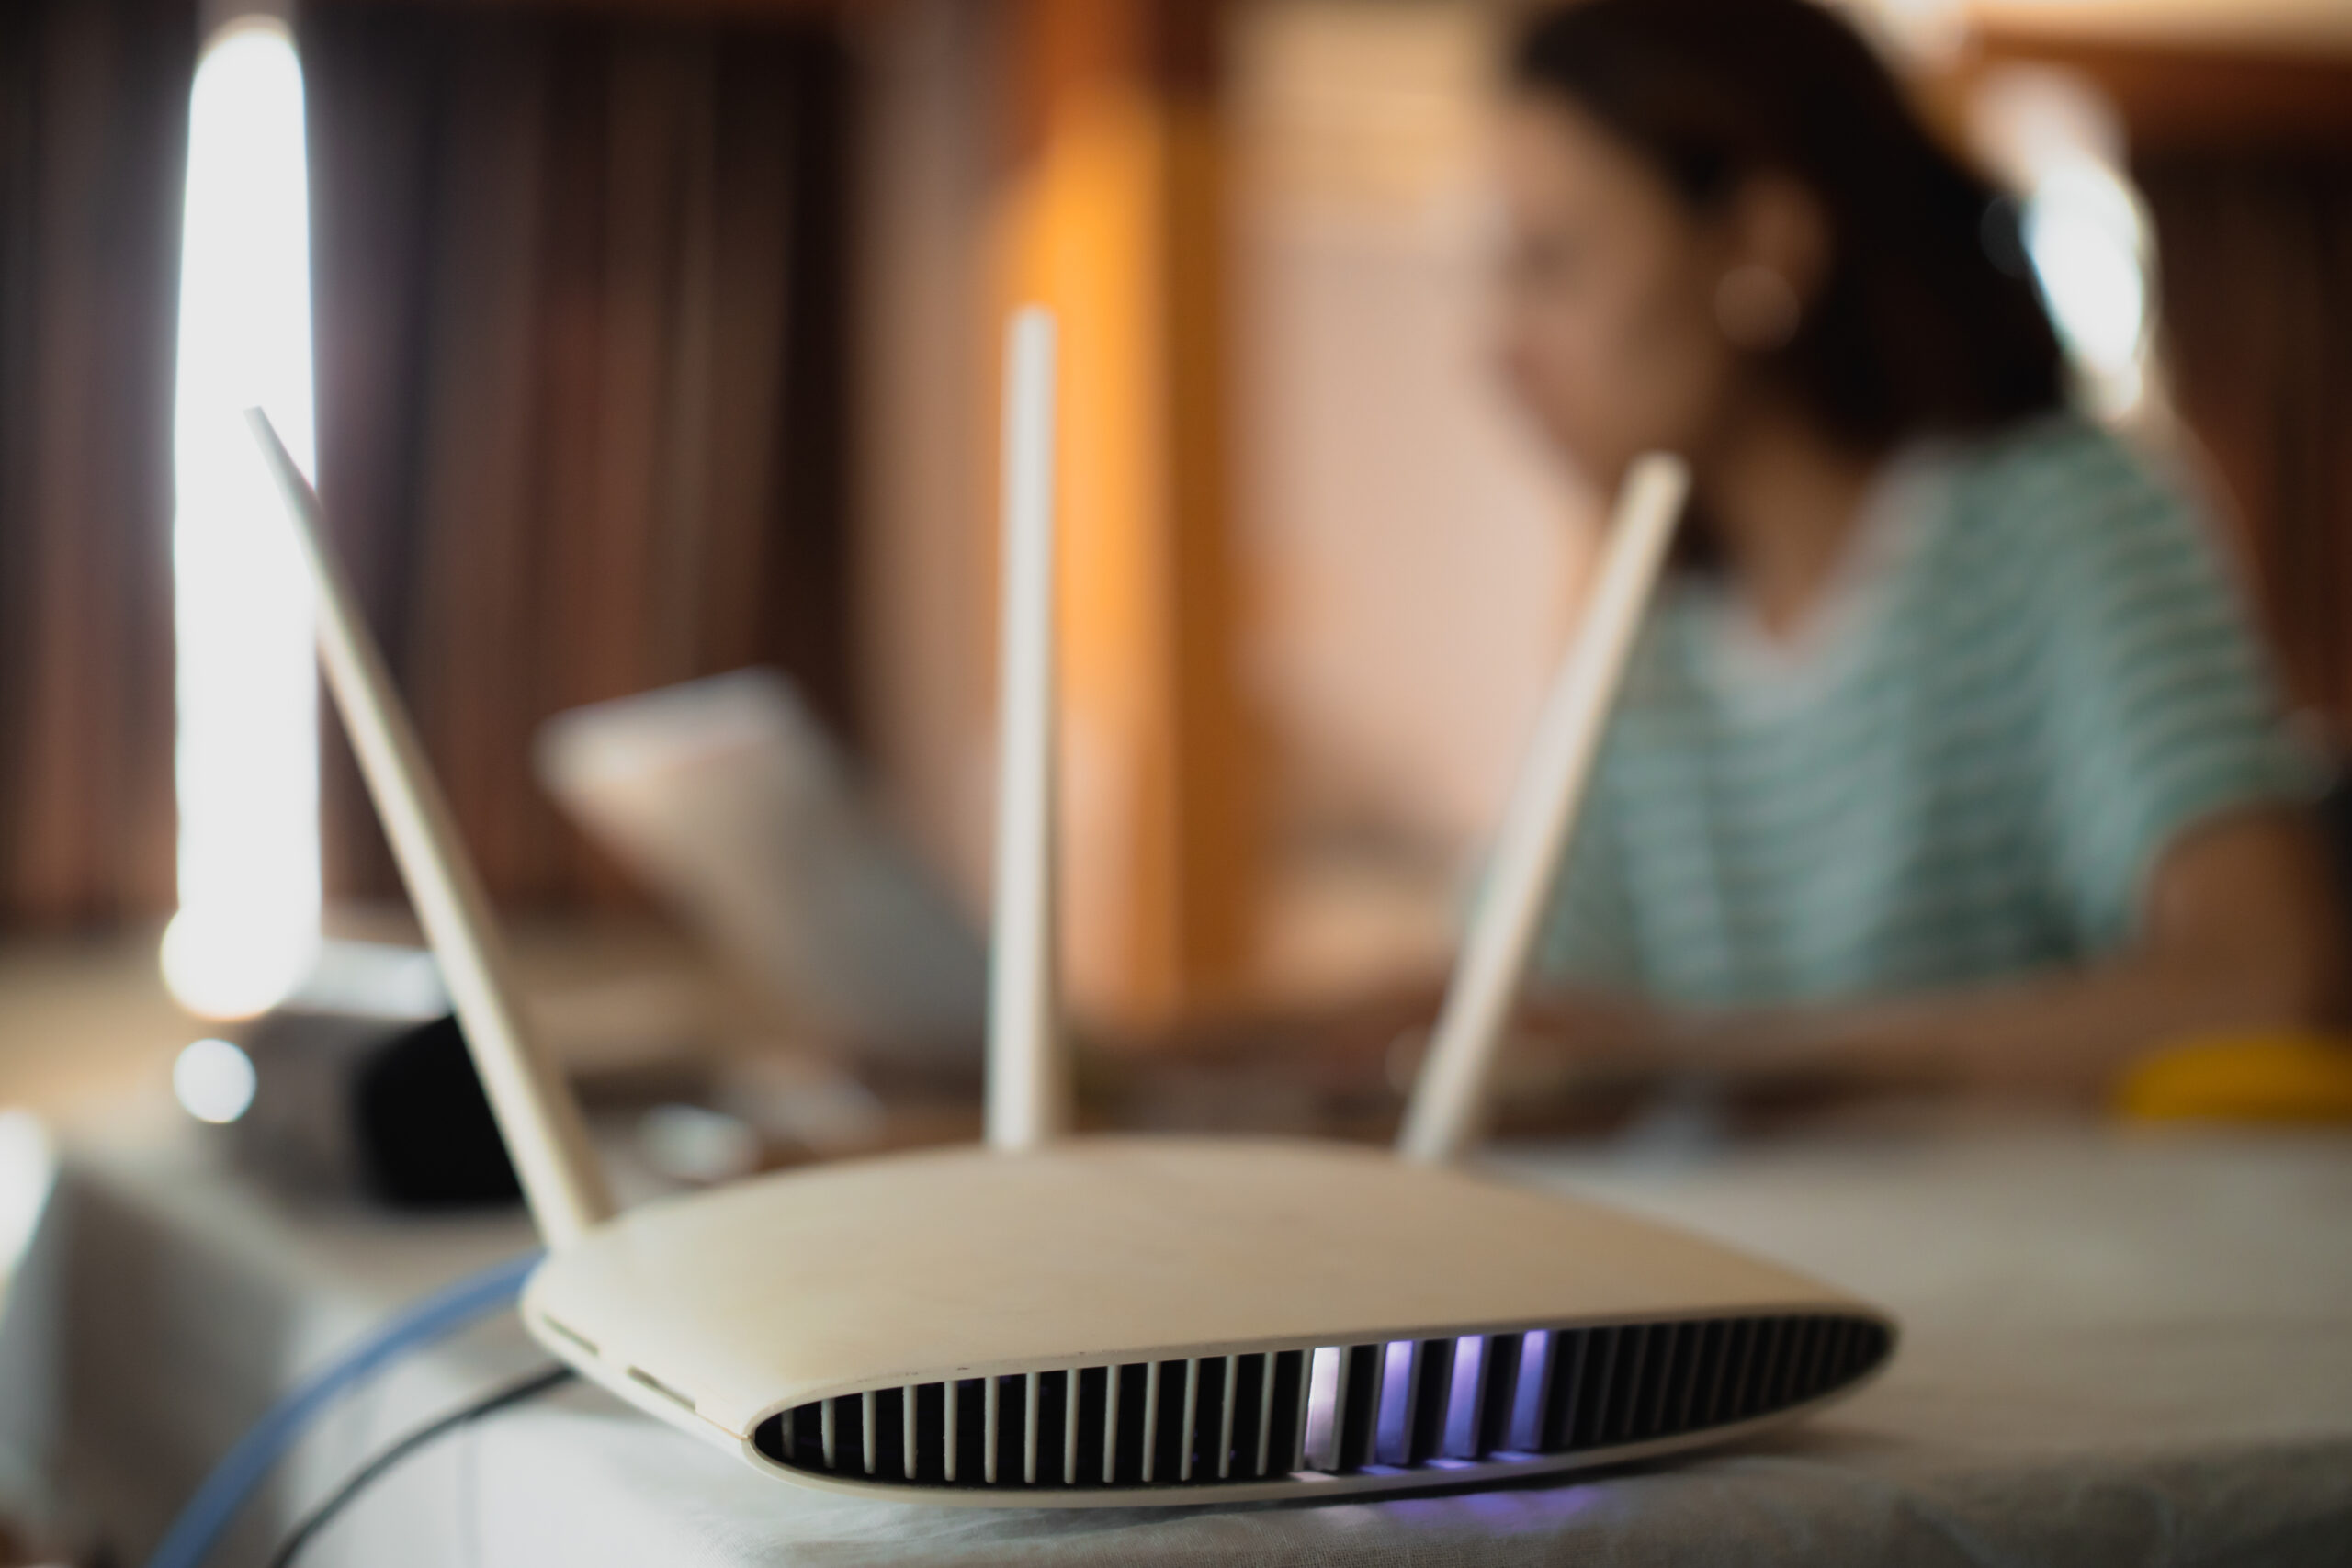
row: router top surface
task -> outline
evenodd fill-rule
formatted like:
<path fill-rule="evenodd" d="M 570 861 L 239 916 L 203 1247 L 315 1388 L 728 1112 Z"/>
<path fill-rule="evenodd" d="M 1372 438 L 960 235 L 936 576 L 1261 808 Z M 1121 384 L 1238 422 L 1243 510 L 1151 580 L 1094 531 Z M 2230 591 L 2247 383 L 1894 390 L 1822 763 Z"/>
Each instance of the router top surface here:
<path fill-rule="evenodd" d="M 772 1177 L 634 1210 L 548 1258 L 526 1291 L 525 1317 L 548 1343 L 639 1404 L 721 1440 L 748 1438 L 763 1417 L 859 1392 L 1028 1372 L 1663 1320 L 1818 1314 L 1883 1323 L 1874 1311 L 1814 1280 L 1702 1239 L 1602 1208 L 1340 1145 L 1250 1140 L 1093 1137 L 1015 1154 L 968 1148 L 859 1161 Z"/>

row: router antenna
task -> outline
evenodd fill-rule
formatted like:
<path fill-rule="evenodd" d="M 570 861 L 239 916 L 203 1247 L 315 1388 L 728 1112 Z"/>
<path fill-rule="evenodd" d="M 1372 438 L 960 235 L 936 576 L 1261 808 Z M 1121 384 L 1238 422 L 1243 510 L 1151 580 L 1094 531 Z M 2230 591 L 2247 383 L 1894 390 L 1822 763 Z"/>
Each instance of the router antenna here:
<path fill-rule="evenodd" d="M 1056 765 L 1055 506 L 1056 324 L 1051 311 L 1032 305 L 1015 312 L 1007 332 L 1002 476 L 999 795 L 987 1068 L 986 1135 L 990 1146 L 1005 1151 L 1033 1148 L 1069 1128 L 1069 1091 L 1057 1021 L 1057 954 L 1055 822 Z"/>
<path fill-rule="evenodd" d="M 612 1215 L 614 1208 L 585 1134 L 577 1103 L 527 1027 L 484 894 L 380 655 L 327 541 L 320 501 L 260 408 L 247 410 L 247 418 L 285 500 L 315 589 L 319 656 L 409 893 L 456 1007 L 474 1063 L 537 1227 L 550 1247 L 561 1247 Z"/>
<path fill-rule="evenodd" d="M 1616 689 L 1689 487 L 1688 468 L 1674 457 L 1653 453 L 1635 461 L 1622 488 L 1580 626 L 1559 669 L 1499 829 L 1482 898 L 1473 919 L 1407 1111 L 1397 1150 L 1404 1158 L 1446 1164 L 1460 1156 L 1478 1130 L 1491 1070 L 1574 826 Z"/>

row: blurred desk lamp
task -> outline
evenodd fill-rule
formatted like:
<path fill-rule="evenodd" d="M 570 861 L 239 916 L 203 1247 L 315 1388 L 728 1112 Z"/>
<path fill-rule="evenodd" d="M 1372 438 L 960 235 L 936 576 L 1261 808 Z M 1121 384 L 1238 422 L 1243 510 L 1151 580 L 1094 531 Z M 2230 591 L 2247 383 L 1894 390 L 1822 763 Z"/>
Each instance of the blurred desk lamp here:
<path fill-rule="evenodd" d="M 967 1506 L 1128 1506 L 1333 1495 L 1510 1478 L 1702 1448 L 1792 1420 L 1849 1393 L 1889 1358 L 1894 1325 L 1871 1305 L 1732 1249 L 1596 1206 L 1473 1178 L 1451 1167 L 1474 1134 L 1485 1083 L 1619 675 L 1687 485 L 1677 461 L 1644 458 L 1625 484 L 1585 617 L 1544 711 L 1396 1156 L 1321 1142 L 1069 1136 L 1067 1075 L 1055 1019 L 1052 841 L 1055 323 L 1033 309 L 1012 323 L 1007 372 L 1002 745 L 985 1147 L 879 1157 L 761 1178 L 616 1214 L 568 1089 L 527 1032 L 481 888 L 339 568 L 326 548 L 317 497 L 258 411 L 251 414 L 317 579 L 321 658 L 420 916 L 436 953 L 548 1252 L 522 1296 L 526 1325 L 550 1351 L 619 1397 L 784 1481 L 860 1495 Z"/>

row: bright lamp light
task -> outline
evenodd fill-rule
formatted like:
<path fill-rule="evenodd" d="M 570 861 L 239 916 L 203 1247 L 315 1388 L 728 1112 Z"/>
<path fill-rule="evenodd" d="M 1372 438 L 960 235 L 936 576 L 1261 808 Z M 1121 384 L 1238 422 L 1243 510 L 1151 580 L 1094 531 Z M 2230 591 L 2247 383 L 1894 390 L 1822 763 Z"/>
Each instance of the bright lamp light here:
<path fill-rule="evenodd" d="M 175 524 L 179 909 L 165 934 L 161 960 L 170 989 L 191 1010 L 215 1018 L 251 1015 L 279 1002 L 301 979 L 318 948 L 321 894 L 316 705 L 310 591 L 292 536 L 239 412 L 265 406 L 299 464 L 314 467 L 303 79 L 290 35 L 281 21 L 244 17 L 214 34 L 193 83 L 184 226 L 175 419 L 176 515 Z"/>
<path fill-rule="evenodd" d="M 249 1055 L 237 1045 L 225 1040 L 209 1038 L 195 1041 L 182 1050 L 175 1063 L 173 1076 L 174 1094 L 187 1113 L 202 1122 L 222 1125 L 236 1121 L 250 1108 L 257 1089 L 257 1072 Z"/>
<path fill-rule="evenodd" d="M 2146 222 L 2129 186 L 2115 168 L 2088 155 L 2055 158 L 2030 193 L 2024 212 L 2023 238 L 2059 333 L 2090 382 L 2090 389 L 2103 412 L 2127 412 L 2141 397 L 2149 322 Z"/>

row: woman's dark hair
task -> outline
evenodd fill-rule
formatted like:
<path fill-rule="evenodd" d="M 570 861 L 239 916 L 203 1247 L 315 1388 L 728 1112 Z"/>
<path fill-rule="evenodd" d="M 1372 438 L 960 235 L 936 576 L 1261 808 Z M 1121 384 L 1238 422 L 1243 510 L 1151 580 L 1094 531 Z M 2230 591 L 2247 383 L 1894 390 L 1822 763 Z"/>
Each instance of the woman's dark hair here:
<path fill-rule="evenodd" d="M 1782 374 L 1838 438 L 1874 450 L 1918 432 L 1978 430 L 2058 406 L 2064 381 L 2055 333 L 2026 269 L 2010 205 L 1933 139 L 1873 49 L 1846 24 L 1810 0 L 1584 0 L 1539 14 L 1524 27 L 1510 62 L 1519 90 L 1563 98 L 1650 161 L 1688 201 L 1702 209 L 1729 198 L 1749 176 L 1770 173 L 1795 180 L 1821 204 L 1831 231 L 1831 265 L 1794 338 L 1774 356 Z"/>

